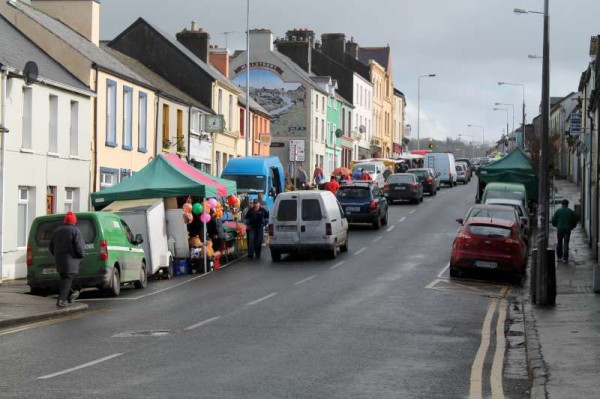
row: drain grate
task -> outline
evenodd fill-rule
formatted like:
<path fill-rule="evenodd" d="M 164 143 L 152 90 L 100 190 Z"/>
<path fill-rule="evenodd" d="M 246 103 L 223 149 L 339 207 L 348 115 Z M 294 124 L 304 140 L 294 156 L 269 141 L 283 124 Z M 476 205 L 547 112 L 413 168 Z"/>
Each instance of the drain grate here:
<path fill-rule="evenodd" d="M 506 333 L 506 336 L 522 336 L 524 335 L 523 331 L 515 331 L 511 330 Z"/>
<path fill-rule="evenodd" d="M 145 330 L 141 331 L 132 331 L 120 333 L 112 336 L 115 337 L 125 337 L 123 338 L 130 337 L 160 337 L 167 336 L 173 334 L 173 330 Z"/>

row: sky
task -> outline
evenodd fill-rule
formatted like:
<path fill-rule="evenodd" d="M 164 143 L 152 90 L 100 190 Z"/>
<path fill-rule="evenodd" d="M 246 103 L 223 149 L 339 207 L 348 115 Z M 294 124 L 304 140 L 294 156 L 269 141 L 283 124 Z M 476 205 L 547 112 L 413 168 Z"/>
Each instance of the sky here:
<path fill-rule="evenodd" d="M 523 88 L 519 86 L 498 85 L 499 81 L 522 84 L 525 88 L 526 122 L 530 122 L 540 112 L 542 59 L 529 59 L 528 55 L 542 56 L 543 32 L 543 14 L 514 14 L 514 8 L 543 12 L 544 0 L 306 0 L 300 1 L 274 0 L 101 0 L 100 39 L 113 39 L 140 16 L 173 35 L 185 28 L 190 28 L 192 19 L 211 34 L 211 43 L 234 50 L 245 49 L 246 14 L 248 1 L 250 5 L 250 29 L 261 28 L 271 29 L 275 37 L 283 37 L 288 29 L 303 28 L 314 30 L 318 38 L 322 33 L 345 33 L 348 39 L 352 37 L 361 46 L 391 46 L 394 86 L 404 93 L 407 101 L 406 122 L 412 126 L 411 138 L 416 139 L 418 130 L 420 138 L 430 137 L 436 140 L 444 140 L 449 137 L 463 141 L 488 142 L 499 139 L 506 129 L 512 130 L 514 109 L 514 127 L 518 127 L 522 119 Z M 590 63 L 589 46 L 591 36 L 600 34 L 600 0 L 549 0 L 550 46 L 550 96 L 563 97 L 577 90 L 581 74 Z M 432 78 L 421 78 L 418 91 L 419 75 L 437 74 Z M 513 105 L 495 107 L 495 102 Z M 505 108 L 509 111 L 494 111 L 493 108 Z M 484 127 L 468 127 L 469 123 Z"/>

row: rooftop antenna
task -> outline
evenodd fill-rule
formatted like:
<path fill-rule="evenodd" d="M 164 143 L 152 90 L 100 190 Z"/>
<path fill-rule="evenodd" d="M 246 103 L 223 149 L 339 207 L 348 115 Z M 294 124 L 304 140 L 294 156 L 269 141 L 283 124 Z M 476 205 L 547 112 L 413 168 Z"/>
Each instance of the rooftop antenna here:
<path fill-rule="evenodd" d="M 228 49 L 228 35 L 232 33 L 236 33 L 238 31 L 224 31 L 226 32 L 221 32 L 225 37 L 225 49 Z"/>

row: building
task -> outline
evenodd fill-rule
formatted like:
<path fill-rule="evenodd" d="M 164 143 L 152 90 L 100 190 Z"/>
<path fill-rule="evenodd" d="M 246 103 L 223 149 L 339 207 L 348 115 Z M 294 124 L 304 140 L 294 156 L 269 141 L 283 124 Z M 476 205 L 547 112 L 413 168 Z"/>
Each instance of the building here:
<path fill-rule="evenodd" d="M 393 149 L 392 150 L 392 156 L 395 157 L 402 155 L 404 132 L 405 110 L 406 102 L 404 94 L 398 89 L 394 88 L 393 107 L 393 117 L 392 140 Z"/>

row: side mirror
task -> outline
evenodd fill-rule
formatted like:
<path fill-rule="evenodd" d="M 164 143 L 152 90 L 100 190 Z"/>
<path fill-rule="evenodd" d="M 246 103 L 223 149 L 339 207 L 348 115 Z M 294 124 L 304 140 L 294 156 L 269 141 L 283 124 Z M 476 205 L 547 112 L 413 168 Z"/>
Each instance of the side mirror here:
<path fill-rule="evenodd" d="M 527 224 L 527 218 L 523 217 L 522 218 L 521 216 L 520 221 L 523 226 L 526 226 Z"/>
<path fill-rule="evenodd" d="M 143 243 L 144 242 L 142 234 L 136 234 L 135 237 L 135 243 L 138 245 Z"/>
<path fill-rule="evenodd" d="M 477 198 L 476 198 L 475 202 L 476 204 L 480 204 L 481 203 L 481 199 Z"/>
<path fill-rule="evenodd" d="M 460 224 L 461 225 L 465 224 L 464 223 L 464 219 L 460 218 L 455 220 L 457 221 L 456 222 Z"/>

